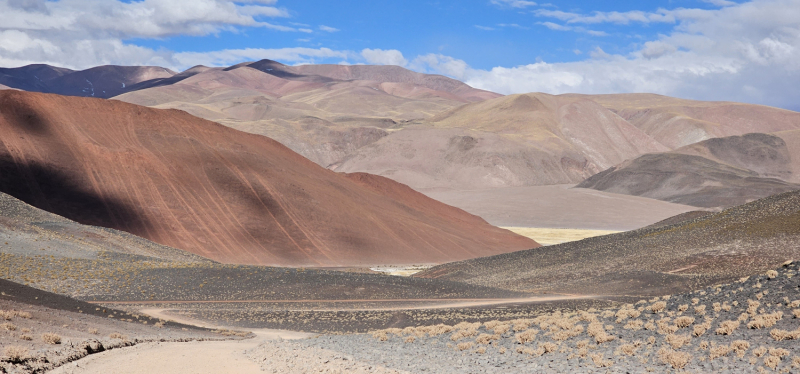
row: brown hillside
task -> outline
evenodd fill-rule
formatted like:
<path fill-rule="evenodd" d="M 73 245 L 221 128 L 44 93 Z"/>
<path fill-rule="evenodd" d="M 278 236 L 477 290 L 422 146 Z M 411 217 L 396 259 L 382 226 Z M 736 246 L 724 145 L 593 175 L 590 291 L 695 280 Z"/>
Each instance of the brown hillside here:
<path fill-rule="evenodd" d="M 123 230 L 172 247 L 183 249 L 221 262 L 284 265 L 326 265 L 437 263 L 536 247 L 536 242 L 490 225 L 477 217 L 434 201 L 385 179 L 342 175 L 324 169 L 268 138 L 244 133 L 173 110 L 157 110 L 120 102 L 5 90 L 0 95 L 0 190 L 35 206 L 83 223 Z"/>

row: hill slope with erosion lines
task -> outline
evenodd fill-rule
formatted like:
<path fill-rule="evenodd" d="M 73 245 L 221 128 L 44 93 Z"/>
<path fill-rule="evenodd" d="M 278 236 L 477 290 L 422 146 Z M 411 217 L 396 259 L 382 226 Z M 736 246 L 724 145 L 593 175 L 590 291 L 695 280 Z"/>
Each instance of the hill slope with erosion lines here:
<path fill-rule="evenodd" d="M 441 265 L 419 273 L 415 276 L 450 280 L 521 291 L 558 292 L 584 294 L 621 295 L 637 295 L 670 294 L 721 283 L 767 270 L 778 266 L 785 261 L 800 258 L 800 192 L 795 191 L 769 197 L 713 214 L 679 222 L 673 225 L 648 227 L 633 231 L 495 256 Z"/>
<path fill-rule="evenodd" d="M 244 133 L 173 110 L 160 110 L 112 101 L 5 90 L 0 95 L 0 190 L 35 206 L 83 223 L 123 230 L 166 245 L 226 263 L 319 266 L 438 263 L 534 247 L 536 242 L 490 225 L 478 217 L 443 204 L 377 176 L 346 176 L 326 170 L 268 138 Z M 372 186 L 364 186 L 364 180 L 372 180 Z M 380 190 L 389 187 L 393 193 Z"/>
<path fill-rule="evenodd" d="M 613 111 L 629 122 L 669 148 L 674 149 L 712 138 L 740 135 L 748 133 L 770 133 L 800 129 L 800 113 L 767 106 L 730 102 L 715 102 L 688 100 L 652 94 L 610 94 L 608 95 L 568 95 L 579 97 L 586 97 Z"/>
<path fill-rule="evenodd" d="M 239 64 L 225 69 L 196 67 L 171 78 L 154 83 L 148 88 L 120 95 L 116 99 L 136 104 L 162 108 L 176 108 L 239 130 L 271 137 L 322 166 L 331 165 L 363 146 L 371 143 L 404 126 L 466 103 L 501 96 L 493 93 L 472 88 L 461 82 L 441 76 L 420 74 L 395 66 L 355 66 L 321 65 L 287 66 L 268 59 L 255 62 Z"/>
<path fill-rule="evenodd" d="M 668 149 L 617 115 L 588 99 L 534 93 L 502 97 L 462 106 L 432 117 L 422 126 L 396 131 L 370 145 L 363 147 L 337 164 L 335 171 L 363 171 L 386 176 L 416 188 L 441 188 L 470 189 L 577 183 L 596 173 L 630 158 L 646 153 L 664 151 Z"/>
<path fill-rule="evenodd" d="M 577 186 L 615 193 L 647 197 L 672 202 L 707 208 L 734 206 L 775 194 L 800 189 L 800 184 L 785 182 L 793 179 L 793 161 L 785 140 L 777 136 L 765 134 L 745 134 L 747 135 L 709 139 L 666 153 L 647 154 L 608 169 L 589 178 Z"/>

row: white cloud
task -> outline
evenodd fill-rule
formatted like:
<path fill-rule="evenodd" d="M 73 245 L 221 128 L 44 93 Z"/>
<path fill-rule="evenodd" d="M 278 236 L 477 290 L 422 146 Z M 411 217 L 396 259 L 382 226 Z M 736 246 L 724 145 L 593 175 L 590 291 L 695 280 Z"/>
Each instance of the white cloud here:
<path fill-rule="evenodd" d="M 496 67 L 489 70 L 473 69 L 466 62 L 438 55 L 413 60 L 423 62 L 422 66 L 410 64 L 422 71 L 441 73 L 460 79 L 473 86 L 506 94 L 538 91 L 556 94 L 577 92 L 591 94 L 633 92 L 649 92 L 681 97 L 708 100 L 727 100 L 758 103 L 800 110 L 797 100 L 800 92 L 800 0 L 757 0 L 712 10 L 688 9 L 660 10 L 658 18 L 649 13 L 630 12 L 611 14 L 594 13 L 591 20 L 579 15 L 560 13 L 555 18 L 567 21 L 567 28 L 570 20 L 592 23 L 600 19 L 610 22 L 624 23 L 625 21 L 650 22 L 672 18 L 676 24 L 672 32 L 645 43 L 636 51 L 627 55 L 609 54 L 598 47 L 589 53 L 590 59 L 576 62 L 556 63 L 541 62 L 513 67 Z"/>
<path fill-rule="evenodd" d="M 321 25 L 320 24 L 319 29 L 326 32 L 332 33 L 340 31 L 339 29 L 332 27 L 330 27 L 325 25 Z"/>
<path fill-rule="evenodd" d="M 73 68 L 84 68 L 105 64 L 118 64 L 131 65 L 156 64 L 172 68 L 182 68 L 170 51 L 154 50 L 127 43 L 122 41 L 137 38 L 162 38 L 179 35 L 201 36 L 227 31 L 234 31 L 239 27 L 260 27 L 286 32 L 313 32 L 309 29 L 302 29 L 266 22 L 264 18 L 282 18 L 290 16 L 288 11 L 275 6 L 276 0 L 142 0 L 128 3 L 116 0 L 0 0 L 0 36 L 0 66 L 19 66 L 31 63 L 46 63 Z"/>
<path fill-rule="evenodd" d="M 242 61 L 268 59 L 275 60 L 279 60 L 290 63 L 303 64 L 315 63 L 317 60 L 331 58 L 339 58 L 346 59 L 354 57 L 352 52 L 334 50 L 327 48 L 318 48 L 320 49 L 296 47 L 297 48 L 265 49 L 252 48 L 244 49 L 236 49 L 207 52 L 183 52 L 174 54 L 175 60 L 182 66 L 206 65 L 207 66 L 227 66 L 235 64 Z"/>
<path fill-rule="evenodd" d="M 489 31 L 494 31 L 495 29 L 495 28 L 484 26 L 478 25 L 474 25 L 474 27 L 480 29 L 480 30 Z"/>
<path fill-rule="evenodd" d="M 490 0 L 490 3 L 495 5 L 507 7 L 518 8 L 524 8 L 537 5 L 537 3 L 535 2 L 523 0 Z"/>
<path fill-rule="evenodd" d="M 565 26 L 561 25 L 551 22 L 541 22 L 538 24 L 540 24 L 548 28 L 548 29 L 560 31 L 568 31 L 572 30 L 572 27 Z"/>
<path fill-rule="evenodd" d="M 406 66 L 408 62 L 400 51 L 394 50 L 368 49 L 368 48 L 361 51 L 361 55 L 368 64 Z"/>

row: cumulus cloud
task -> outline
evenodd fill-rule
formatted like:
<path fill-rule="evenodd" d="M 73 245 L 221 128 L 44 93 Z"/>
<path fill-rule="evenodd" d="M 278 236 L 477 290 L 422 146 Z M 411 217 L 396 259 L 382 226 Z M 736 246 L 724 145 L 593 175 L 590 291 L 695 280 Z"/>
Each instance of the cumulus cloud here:
<path fill-rule="evenodd" d="M 363 49 L 360 54 L 367 63 L 379 65 L 389 65 L 406 66 L 408 62 L 400 51 L 396 50 L 367 49 Z"/>
<path fill-rule="evenodd" d="M 759 103 L 793 109 L 800 109 L 796 99 L 800 91 L 800 0 L 756 0 L 748 3 L 731 5 L 711 10 L 691 9 L 659 10 L 657 14 L 640 12 L 612 13 L 593 13 L 590 17 L 568 13 L 547 13 L 568 23 L 624 22 L 660 22 L 674 18 L 675 25 L 672 32 L 645 43 L 630 55 L 609 54 L 598 47 L 589 53 L 590 58 L 582 61 L 561 63 L 540 62 L 512 67 L 497 67 L 489 70 L 473 69 L 466 62 L 442 56 L 419 58 L 425 64 L 413 65 L 424 71 L 442 73 L 465 81 L 473 86 L 506 94 L 538 91 L 556 94 L 577 92 L 590 94 L 636 92 L 649 92 L 681 97 L 708 100 L 728 100 Z"/>
<path fill-rule="evenodd" d="M 114 0 L 6 0 L 0 2 L 0 13 L 3 19 L 0 30 L 0 66 L 18 66 L 30 63 L 47 63 L 74 68 L 83 68 L 104 64 L 157 64 L 168 67 L 179 67 L 174 57 L 169 51 L 159 51 L 124 42 L 136 38 L 162 38 L 179 35 L 201 36 L 227 31 L 235 31 L 237 27 L 260 27 L 285 32 L 313 32 L 309 29 L 301 29 L 265 21 L 265 18 L 282 18 L 290 16 L 288 11 L 275 6 L 275 0 L 148 0 L 125 2 Z"/>

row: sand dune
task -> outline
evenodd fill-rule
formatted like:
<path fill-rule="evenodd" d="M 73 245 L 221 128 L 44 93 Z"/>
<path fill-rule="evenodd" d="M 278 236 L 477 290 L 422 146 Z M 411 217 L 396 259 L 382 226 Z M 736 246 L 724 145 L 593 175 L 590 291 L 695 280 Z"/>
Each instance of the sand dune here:
<path fill-rule="evenodd" d="M 83 223 L 120 229 L 166 245 L 228 263 L 288 265 L 329 265 L 437 263 L 538 246 L 534 241 L 492 226 L 480 218 L 428 198 L 408 188 L 384 178 L 361 174 L 345 176 L 324 169 L 268 138 L 239 132 L 180 112 L 151 109 L 120 102 L 2 90 L 0 104 L 4 108 L 0 121 L 2 136 L 0 190 L 40 208 Z"/>

